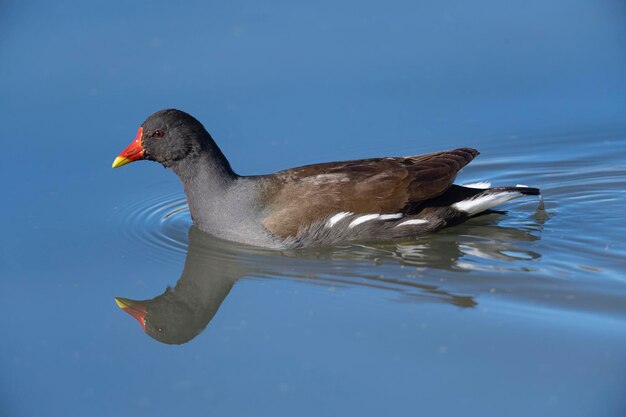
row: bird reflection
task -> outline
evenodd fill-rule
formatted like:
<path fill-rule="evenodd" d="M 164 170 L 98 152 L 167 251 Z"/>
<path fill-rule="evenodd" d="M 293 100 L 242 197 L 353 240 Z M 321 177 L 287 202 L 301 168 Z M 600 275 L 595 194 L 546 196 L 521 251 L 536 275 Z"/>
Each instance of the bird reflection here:
<path fill-rule="evenodd" d="M 231 259 L 230 243 L 218 249 L 224 255 L 220 261 L 211 255 L 213 247 L 225 242 L 219 241 L 191 226 L 189 232 L 189 246 L 182 274 L 174 288 L 167 287 L 164 293 L 149 300 L 138 301 L 120 297 L 115 298 L 117 305 L 138 320 L 147 334 L 160 342 L 171 344 L 182 344 L 192 339 L 203 330 L 215 314 L 237 280 L 246 274 L 235 257 Z"/>
<path fill-rule="evenodd" d="M 529 244 L 539 239 L 542 222 L 536 218 L 533 223 L 523 228 L 502 227 L 495 225 L 499 213 L 493 213 L 481 219 L 436 235 L 426 236 L 409 243 L 387 244 L 368 244 L 280 251 L 245 246 L 217 239 L 191 226 L 188 234 L 189 246 L 182 274 L 174 288 L 168 287 L 164 293 L 148 300 L 139 301 L 120 297 L 114 299 L 119 307 L 137 319 L 145 332 L 154 339 L 167 344 L 183 344 L 196 337 L 210 322 L 237 280 L 244 277 L 259 277 L 267 279 L 289 279 L 311 284 L 333 287 L 365 287 L 396 292 L 400 302 L 441 302 L 464 308 L 471 308 L 477 305 L 474 294 L 464 294 L 461 289 L 443 288 L 439 280 L 434 280 L 428 274 L 436 276 L 446 271 L 471 271 L 475 269 L 526 271 L 541 255 L 528 249 Z M 474 287 L 473 292 L 483 292 Z"/>

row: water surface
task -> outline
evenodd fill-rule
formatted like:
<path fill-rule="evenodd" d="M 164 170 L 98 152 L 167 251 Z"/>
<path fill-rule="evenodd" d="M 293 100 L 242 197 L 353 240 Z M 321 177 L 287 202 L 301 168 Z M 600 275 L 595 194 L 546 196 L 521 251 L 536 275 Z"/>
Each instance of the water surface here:
<path fill-rule="evenodd" d="M 338 416 L 343 415 L 626 416 L 626 126 L 625 6 L 620 1 L 484 2 L 377 2 L 257 3 L 156 2 L 150 6 L 117 2 L 57 2 L 3 3 L 0 7 L 0 117 L 3 143 L 0 272 L 4 286 L 0 323 L 5 330 L 0 357 L 0 416 L 181 416 Z M 239 174 L 260 174 L 313 162 L 422 153 L 464 146 L 478 147 L 482 154 L 459 174 L 459 184 L 488 180 L 497 185 L 525 184 L 543 189 L 543 200 L 527 197 L 503 205 L 502 210 L 411 242 L 375 242 L 291 251 L 271 251 L 220 241 L 193 230 L 178 179 L 156 164 L 141 161 L 112 172 L 109 165 L 147 115 L 162 107 L 179 107 L 202 119 Z M 115 305 L 114 297 L 158 301 L 172 287 L 179 302 L 193 306 L 166 313 L 155 340 Z"/>

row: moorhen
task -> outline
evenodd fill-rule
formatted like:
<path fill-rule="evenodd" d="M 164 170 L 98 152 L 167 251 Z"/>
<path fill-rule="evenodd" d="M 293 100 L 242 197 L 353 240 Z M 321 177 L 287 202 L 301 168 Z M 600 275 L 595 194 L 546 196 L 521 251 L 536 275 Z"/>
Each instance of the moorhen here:
<path fill-rule="evenodd" d="M 226 158 L 202 124 L 192 116 L 180 110 L 166 109 L 150 115 L 139 128 L 136 138 L 113 162 L 113 168 L 141 159 L 157 161 L 177 174 L 183 183 L 193 223 L 201 230 L 223 239 L 270 248 L 291 248 L 361 240 L 386 240 L 409 239 L 453 225 L 484 212 L 499 204 L 523 195 L 538 195 L 540 190 L 520 185 L 492 188 L 486 182 L 478 187 L 453 185 L 457 172 L 478 155 L 478 151 L 469 147 L 417 156 L 376 158 L 316 164 L 294 168 L 267 175 L 241 176 L 235 173 Z"/>

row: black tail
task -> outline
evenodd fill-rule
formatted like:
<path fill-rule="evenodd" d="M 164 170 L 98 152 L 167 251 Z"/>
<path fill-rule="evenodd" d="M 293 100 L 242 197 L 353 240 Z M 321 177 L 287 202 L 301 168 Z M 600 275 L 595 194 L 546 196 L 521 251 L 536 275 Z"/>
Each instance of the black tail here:
<path fill-rule="evenodd" d="M 540 189 L 536 188 L 529 187 L 523 186 L 513 186 L 509 187 L 500 187 L 490 188 L 482 190 L 475 190 L 479 192 L 474 194 L 478 194 L 481 192 L 487 192 L 487 194 L 491 193 L 491 192 L 495 193 L 504 192 L 518 192 L 524 195 L 540 195 Z M 466 186 L 462 188 L 467 188 Z"/>

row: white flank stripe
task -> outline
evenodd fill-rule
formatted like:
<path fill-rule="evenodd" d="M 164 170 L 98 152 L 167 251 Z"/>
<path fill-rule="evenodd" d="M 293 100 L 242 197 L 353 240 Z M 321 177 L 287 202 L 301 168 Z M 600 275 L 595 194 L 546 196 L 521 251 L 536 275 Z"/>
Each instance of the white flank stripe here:
<path fill-rule="evenodd" d="M 358 225 L 371 220 L 377 219 L 381 216 L 378 214 L 367 214 L 369 215 L 364 215 L 357 218 L 351 222 L 348 226 L 348 228 L 352 228 Z"/>
<path fill-rule="evenodd" d="M 528 186 L 523 184 L 517 184 L 516 187 L 527 188 L 528 188 Z"/>
<path fill-rule="evenodd" d="M 332 227 L 338 222 L 344 218 L 353 214 L 352 212 L 341 212 L 334 215 L 327 221 L 326 226 L 327 227 Z"/>
<path fill-rule="evenodd" d="M 380 215 L 380 220 L 387 220 L 398 219 L 403 217 L 403 214 L 401 213 L 396 213 L 394 214 L 388 214 Z"/>
<path fill-rule="evenodd" d="M 491 182 L 483 181 L 474 183 L 466 184 L 461 185 L 464 187 L 478 189 L 487 189 L 491 187 Z"/>
<path fill-rule="evenodd" d="M 499 193 L 484 195 L 470 199 L 463 200 L 452 205 L 453 208 L 471 215 L 477 214 L 497 205 L 515 198 L 521 196 L 521 193 L 517 192 L 503 192 Z"/>
<path fill-rule="evenodd" d="M 402 222 L 394 227 L 397 227 L 411 225 L 415 225 L 428 223 L 428 221 L 423 219 L 413 219 Z"/>

